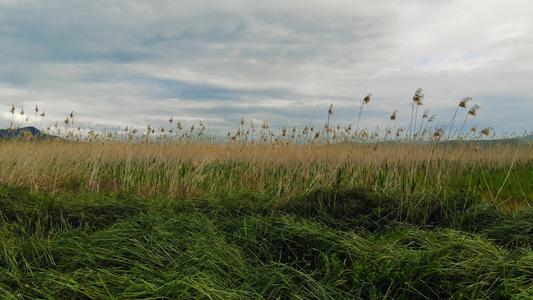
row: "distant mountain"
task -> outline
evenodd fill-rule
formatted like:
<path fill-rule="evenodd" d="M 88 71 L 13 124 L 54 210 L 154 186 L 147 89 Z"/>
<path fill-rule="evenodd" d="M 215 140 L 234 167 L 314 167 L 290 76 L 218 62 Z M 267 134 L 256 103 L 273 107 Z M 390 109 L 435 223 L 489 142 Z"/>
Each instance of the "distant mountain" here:
<path fill-rule="evenodd" d="M 531 135 L 529 135 L 521 137 L 515 138 L 518 140 L 524 141 L 533 142 L 533 134 Z"/>
<path fill-rule="evenodd" d="M 439 145 L 459 146 L 468 144 L 479 145 L 477 146 L 487 147 L 495 145 L 513 145 L 526 144 L 533 143 L 533 135 L 529 136 L 514 138 L 501 139 L 485 140 L 457 140 L 445 141 L 439 142 Z"/>
<path fill-rule="evenodd" d="M 60 139 L 62 138 L 52 135 L 46 134 L 42 132 L 36 128 L 32 126 L 28 127 L 12 129 L 0 129 L 0 140 L 10 140 L 14 139 L 27 140 L 49 140 Z"/>

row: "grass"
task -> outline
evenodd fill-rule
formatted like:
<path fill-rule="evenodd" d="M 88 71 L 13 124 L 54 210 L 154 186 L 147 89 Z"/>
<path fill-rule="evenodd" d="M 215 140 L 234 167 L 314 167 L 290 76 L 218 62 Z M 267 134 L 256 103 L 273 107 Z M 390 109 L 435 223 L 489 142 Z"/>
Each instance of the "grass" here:
<path fill-rule="evenodd" d="M 132 194 L 104 194 L 85 192 L 75 195 L 57 195 L 4 185 L 0 188 L 1 222 L 0 296 L 5 299 L 173 299 L 180 298 L 237 299 L 248 298 L 355 299 L 397 298 L 413 299 L 460 298 L 505 299 L 533 296 L 533 282 L 531 209 L 524 208 L 514 212 L 504 212 L 478 198 L 456 200 L 462 208 L 443 207 L 421 226 L 419 219 L 405 218 L 395 199 L 381 199 L 373 194 L 358 190 L 318 190 L 301 197 L 292 198 L 283 203 L 268 197 L 258 198 L 251 195 L 190 199 L 140 197 Z M 447 213 L 458 214 L 453 218 L 445 218 Z"/>
<path fill-rule="evenodd" d="M 1 141 L 0 150 L 0 297 L 4 299 L 533 299 L 533 208 L 533 145 L 524 141 L 511 143 L 480 141 L 494 130 L 487 127 L 479 134 L 462 132 L 467 116 L 476 114 L 468 112 L 459 132 L 451 131 L 462 100 L 450 124 L 431 129 L 427 112 L 418 120 L 418 104 L 424 99 L 421 90 L 415 94 L 409 130 L 387 126 L 386 132 L 372 133 L 358 127 L 329 127 L 334 105 L 330 105 L 326 128 L 283 129 L 276 135 L 265 122 L 261 128 L 246 128 L 243 118 L 237 131 L 224 140 L 207 136 L 204 125 L 187 129 L 171 118 L 167 127 L 148 126 L 145 131 L 126 129 L 105 135 L 93 130 L 85 134 L 76 125 L 74 112 L 65 119 L 65 127 L 48 128 L 48 133 L 59 133 L 64 139 L 26 139 Z M 358 118 L 370 98 L 363 99 Z M 389 121 L 396 121 L 395 111 Z"/>
<path fill-rule="evenodd" d="M 4 143 L 0 149 L 0 181 L 18 186 L 25 186 L 38 191 L 67 192 L 75 193 L 87 190 L 99 192 L 130 192 L 145 196 L 163 195 L 182 198 L 206 196 L 213 197 L 245 192 L 285 199 L 320 189 L 339 188 L 359 188 L 372 190 L 384 196 L 407 200 L 414 196 L 432 194 L 444 199 L 458 191 L 466 193 L 481 193 L 487 198 L 509 206 L 527 205 L 533 194 L 533 189 L 528 179 L 533 173 L 530 144 L 500 146 L 474 151 L 467 146 L 439 149 L 431 145 L 395 144 L 384 144 L 375 150 L 373 145 L 326 145 L 258 146 L 192 143 L 194 144 L 139 144 L 133 143 L 81 144 L 67 144 L 55 142 L 35 142 L 29 143 L 12 142 Z"/>

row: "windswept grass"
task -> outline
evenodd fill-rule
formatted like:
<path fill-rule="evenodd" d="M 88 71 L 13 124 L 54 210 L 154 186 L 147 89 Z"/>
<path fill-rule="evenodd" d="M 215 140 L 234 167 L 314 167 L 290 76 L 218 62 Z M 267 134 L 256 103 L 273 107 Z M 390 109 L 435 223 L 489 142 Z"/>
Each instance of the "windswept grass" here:
<path fill-rule="evenodd" d="M 39 191 L 77 193 L 82 191 L 111 192 L 117 193 L 131 192 L 141 196 L 151 196 L 162 195 L 187 199 L 191 197 L 218 197 L 245 192 L 277 198 L 281 201 L 316 190 L 333 188 L 340 189 L 360 188 L 373 191 L 384 197 L 400 199 L 408 206 L 429 197 L 435 197 L 445 201 L 457 194 L 478 195 L 495 205 L 514 209 L 519 206 L 528 206 L 533 196 L 533 187 L 529 179 L 533 177 L 533 150 L 531 144 L 493 146 L 488 148 L 474 148 L 468 144 L 445 147 L 430 145 L 398 144 L 363 145 L 329 145 L 255 146 L 194 143 L 190 144 L 80 143 L 45 142 L 4 142 L 0 148 L 0 182 L 26 187 Z"/>
<path fill-rule="evenodd" d="M 1 221 L 0 294 L 3 299 L 204 299 L 280 298 L 303 299 L 373 299 L 386 297 L 396 299 L 495 299 L 528 298 L 533 297 L 533 257 L 530 251 L 533 234 L 530 224 L 531 209 L 521 209 L 517 212 L 503 212 L 479 199 L 457 199 L 463 209 L 459 210 L 452 206 L 440 208 L 443 216 L 448 211 L 457 214 L 456 218 L 441 218 L 438 213 L 421 228 L 416 220 L 404 218 L 395 199 L 381 199 L 370 193 L 358 190 L 336 191 L 317 191 L 281 203 L 269 198 L 246 196 L 182 200 L 168 197 L 143 198 L 130 194 L 104 195 L 86 191 L 76 196 L 58 195 L 4 186 L 0 190 Z"/>
<path fill-rule="evenodd" d="M 261 126 L 241 120 L 238 130 L 223 138 L 210 136 L 201 122 L 188 127 L 170 117 L 168 126 L 148 126 L 142 131 L 126 127 L 112 133 L 78 127 L 74 111 L 61 124 L 47 127 L 46 134 L 57 134 L 63 138 L 11 138 L 17 134 L 31 135 L 34 130 L 13 131 L 15 106 L 11 109 L 10 127 L 0 145 L 0 278 L 0 298 L 9 299 L 533 299 L 533 209 L 533 145 L 527 142 L 483 141 L 495 133 L 491 127 L 463 132 L 468 116 L 475 117 L 479 106 L 471 105 L 458 132 L 452 129 L 460 108 L 468 109 L 469 96 L 460 101 L 450 124 L 431 124 L 435 119 L 427 110 L 418 118 L 424 95 L 419 88 L 413 98 L 409 128 L 391 126 L 399 111 L 394 111 L 384 132 L 371 132 L 358 126 L 364 105 L 369 105 L 371 93 L 361 101 L 356 128 L 331 125 L 334 104 L 330 104 L 325 129 L 312 127 L 272 130 L 266 122 Z M 35 107 L 35 126 L 40 109 Z"/>

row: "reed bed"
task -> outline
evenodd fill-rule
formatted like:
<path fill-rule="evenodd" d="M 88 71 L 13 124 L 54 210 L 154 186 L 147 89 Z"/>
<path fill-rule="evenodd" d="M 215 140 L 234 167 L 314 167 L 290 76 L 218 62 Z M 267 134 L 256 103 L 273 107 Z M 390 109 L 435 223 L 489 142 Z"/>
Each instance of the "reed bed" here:
<path fill-rule="evenodd" d="M 531 184 L 526 180 L 530 176 L 533 153 L 531 144 L 501 145 L 479 149 L 469 144 L 451 146 L 421 145 L 401 143 L 313 145 L 296 145 L 280 146 L 192 143 L 162 143 L 158 144 L 124 143 L 69 143 L 53 141 L 49 142 L 4 142 L 0 148 L 0 182 L 34 189 L 38 191 L 67 192 L 75 193 L 86 190 L 100 192 L 133 192 L 142 196 L 153 196 L 162 195 L 182 198 L 223 196 L 245 192 L 286 199 L 320 189 L 339 188 L 360 188 L 374 191 L 379 194 L 402 199 L 429 194 L 444 198 L 457 192 L 480 193 L 489 200 L 500 200 L 527 205 L 531 200 Z"/>
<path fill-rule="evenodd" d="M 463 132 L 468 116 L 475 117 L 479 106 L 466 107 L 471 98 L 461 100 L 450 123 L 431 128 L 428 112 L 417 118 L 424 96 L 420 88 L 413 96 L 411 122 L 408 127 L 391 127 L 398 111 L 394 112 L 384 133 L 359 129 L 363 108 L 371 104 L 371 93 L 361 100 L 356 128 L 333 126 L 333 104 L 329 107 L 327 124 L 322 130 L 311 127 L 273 130 L 267 125 L 246 127 L 243 118 L 237 131 L 222 137 L 209 136 L 201 123 L 188 128 L 170 118 L 168 126 L 154 127 L 149 124 L 145 130 L 127 128 L 110 132 L 76 129 L 75 112 L 69 114 L 62 127 L 55 124 L 44 131 L 62 138 L 36 137 L 24 132 L 24 137 L 0 142 L 0 279 L 0 298 L 8 299 L 533 299 L 533 208 L 533 144 L 519 140 L 483 141 L 494 132 L 491 127 Z M 468 109 L 458 132 L 451 132 L 460 109 Z"/>

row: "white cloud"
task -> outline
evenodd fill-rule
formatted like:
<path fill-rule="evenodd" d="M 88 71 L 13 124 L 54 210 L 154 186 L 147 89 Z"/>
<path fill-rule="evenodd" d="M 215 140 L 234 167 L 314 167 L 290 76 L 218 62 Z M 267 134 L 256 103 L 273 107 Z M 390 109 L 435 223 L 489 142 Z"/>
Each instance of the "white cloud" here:
<path fill-rule="evenodd" d="M 533 45 L 533 23 L 528 12 L 533 10 L 533 4 L 520 0 L 478 2 L 465 0 L 351 1 L 183 1 L 112 1 L 71 2 L 55 1 L 5 1 L 0 1 L 0 39 L 4 54 L 0 59 L 0 95 L 8 110 L 12 102 L 17 105 L 45 107 L 51 118 L 61 119 L 72 110 L 76 110 L 80 121 L 87 124 L 104 123 L 143 126 L 160 118 L 163 123 L 171 114 L 186 120 L 204 119 L 226 128 L 234 125 L 244 112 L 258 120 L 269 119 L 271 127 L 287 125 L 284 120 L 295 123 L 305 122 L 317 107 L 317 122 L 322 121 L 331 102 L 339 112 L 337 122 L 350 123 L 362 97 L 369 93 L 375 93 L 367 117 L 361 121 L 370 127 L 387 122 L 389 114 L 397 108 L 402 116 L 410 114 L 410 100 L 416 88 L 423 88 L 427 96 L 425 107 L 445 120 L 463 96 L 471 96 L 481 105 L 480 116 L 490 116 L 494 129 L 520 131 L 532 125 L 524 112 L 533 109 L 533 88 L 528 80 L 533 74 L 533 59 L 529 53 Z M 519 103 L 512 125 L 498 113 L 498 101 L 502 98 Z"/>

